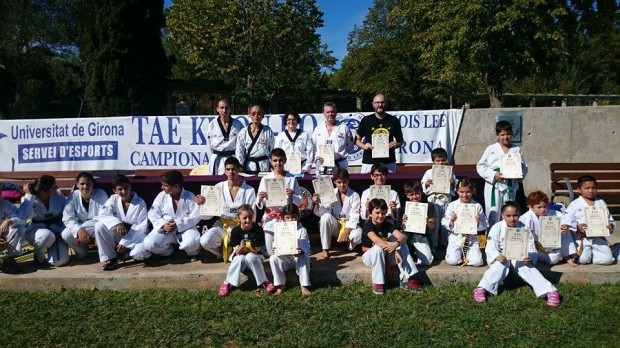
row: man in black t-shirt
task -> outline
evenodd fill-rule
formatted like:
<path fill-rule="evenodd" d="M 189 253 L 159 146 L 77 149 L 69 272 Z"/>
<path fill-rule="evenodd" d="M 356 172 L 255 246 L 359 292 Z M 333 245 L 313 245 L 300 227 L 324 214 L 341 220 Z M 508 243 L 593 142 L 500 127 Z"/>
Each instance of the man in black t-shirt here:
<path fill-rule="evenodd" d="M 403 139 L 402 128 L 397 118 L 385 112 L 387 104 L 386 97 L 382 94 L 377 94 L 373 99 L 373 108 L 376 113 L 363 117 L 357 130 L 356 141 L 355 145 L 364 151 L 363 155 L 361 173 L 369 173 L 373 164 L 378 163 L 383 163 L 388 169 L 390 173 L 396 173 L 396 162 L 395 149 L 399 147 L 403 144 Z M 389 157 L 381 158 L 372 158 L 372 134 L 387 134 L 389 137 Z"/>

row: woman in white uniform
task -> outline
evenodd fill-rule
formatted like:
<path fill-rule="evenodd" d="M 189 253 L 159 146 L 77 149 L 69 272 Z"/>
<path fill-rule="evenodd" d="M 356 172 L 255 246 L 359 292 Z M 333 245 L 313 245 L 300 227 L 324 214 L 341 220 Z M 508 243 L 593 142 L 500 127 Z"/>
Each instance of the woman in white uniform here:
<path fill-rule="evenodd" d="M 69 258 L 68 253 L 68 246 L 62 239 L 60 234 L 64 228 L 62 220 L 63 210 L 66 204 L 66 200 L 61 191 L 59 191 L 54 176 L 43 175 L 28 185 L 28 191 L 23 198 L 18 213 L 19 217 L 24 220 L 31 220 L 27 226 L 25 232 L 26 239 L 35 249 L 35 263 L 42 266 L 47 265 L 61 266 L 67 263 Z"/>
<path fill-rule="evenodd" d="M 69 196 L 63 214 L 63 221 L 65 228 L 62 232 L 62 238 L 75 252 L 78 259 L 86 258 L 88 251 L 88 246 L 94 237 L 95 224 L 101 208 L 107 200 L 108 196 L 104 190 L 100 189 L 94 188 L 95 180 L 92 174 L 88 172 L 81 172 L 76 178 L 76 188 Z"/>
<path fill-rule="evenodd" d="M 299 113 L 292 111 L 288 111 L 284 117 L 285 129 L 276 136 L 274 148 L 282 148 L 287 153 L 295 152 L 300 153 L 302 172 L 309 172 L 313 162 L 314 149 L 312 143 L 310 134 L 297 128 L 301 119 Z"/>

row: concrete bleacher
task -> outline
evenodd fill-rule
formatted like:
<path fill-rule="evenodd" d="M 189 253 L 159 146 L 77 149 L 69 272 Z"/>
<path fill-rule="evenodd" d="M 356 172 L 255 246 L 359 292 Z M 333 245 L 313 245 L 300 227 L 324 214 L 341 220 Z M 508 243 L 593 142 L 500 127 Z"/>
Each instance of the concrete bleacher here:
<path fill-rule="evenodd" d="M 31 260 L 21 262 L 22 273 L 15 275 L 0 274 L 1 289 L 5 291 L 60 291 L 66 289 L 107 290 L 181 289 L 194 290 L 216 290 L 224 279 L 230 264 L 215 260 L 202 250 L 200 262 L 190 262 L 183 253 L 176 253 L 170 264 L 161 265 L 156 262 L 121 262 L 119 268 L 113 271 L 101 271 L 96 250 L 91 250 L 88 257 L 83 260 L 74 260 L 73 255 L 69 264 L 63 267 L 38 269 Z M 360 254 L 351 252 L 340 246 L 335 246 L 331 260 L 316 260 L 320 250 L 317 234 L 311 236 L 313 248 L 311 258 L 312 262 L 311 281 L 313 286 L 337 286 L 359 282 L 371 285 L 370 269 L 363 265 Z M 609 266 L 591 265 L 581 265 L 575 268 L 563 264 L 550 267 L 537 265 L 545 277 L 554 283 L 589 283 L 596 284 L 620 282 L 620 265 L 615 263 Z M 459 283 L 464 283 L 475 287 L 488 267 L 471 267 L 451 266 L 442 260 L 436 262 L 430 267 L 419 267 L 426 285 L 443 286 Z M 288 271 L 287 276 L 287 286 L 299 285 L 294 271 Z M 254 280 L 244 277 L 242 287 L 248 289 L 255 288 Z M 608 239 L 612 245 L 620 245 L 620 236 L 614 235 Z M 272 279 L 268 260 L 264 264 L 268 278 Z"/>

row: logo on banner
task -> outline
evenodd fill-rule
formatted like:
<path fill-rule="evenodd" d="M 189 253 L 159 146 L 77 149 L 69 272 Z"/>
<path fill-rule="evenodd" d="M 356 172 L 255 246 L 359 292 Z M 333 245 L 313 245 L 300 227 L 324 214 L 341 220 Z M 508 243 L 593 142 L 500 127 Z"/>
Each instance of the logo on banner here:
<path fill-rule="evenodd" d="M 353 136 L 353 142 L 355 142 L 356 134 L 360 124 L 361 119 L 365 116 L 362 114 L 348 114 L 348 116 L 344 116 L 338 121 L 347 125 L 351 132 Z M 355 145 L 348 153 L 347 159 L 349 163 L 356 161 L 362 158 L 363 154 L 362 150 Z"/>

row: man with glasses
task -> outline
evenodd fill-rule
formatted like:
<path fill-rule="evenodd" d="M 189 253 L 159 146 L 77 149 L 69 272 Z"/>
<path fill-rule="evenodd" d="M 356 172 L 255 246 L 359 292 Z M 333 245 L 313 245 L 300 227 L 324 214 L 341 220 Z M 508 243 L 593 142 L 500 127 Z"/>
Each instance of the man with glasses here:
<path fill-rule="evenodd" d="M 363 153 L 361 173 L 370 173 L 372 165 L 377 163 L 381 163 L 385 165 L 390 173 L 396 173 L 396 160 L 395 149 L 400 147 L 403 143 L 403 137 L 402 130 L 399 119 L 385 112 L 387 105 L 387 100 L 383 94 L 377 94 L 373 99 L 373 104 L 374 114 L 366 116 L 362 119 L 358 128 L 355 145 L 364 151 Z M 385 134 L 389 136 L 389 157 L 377 158 L 373 158 L 372 153 L 373 146 L 372 139 L 372 134 Z"/>

